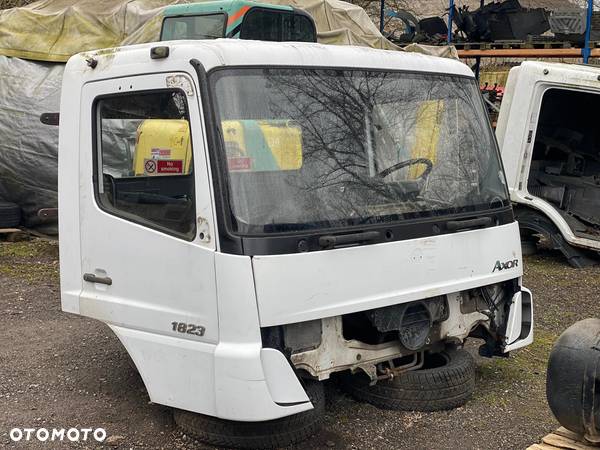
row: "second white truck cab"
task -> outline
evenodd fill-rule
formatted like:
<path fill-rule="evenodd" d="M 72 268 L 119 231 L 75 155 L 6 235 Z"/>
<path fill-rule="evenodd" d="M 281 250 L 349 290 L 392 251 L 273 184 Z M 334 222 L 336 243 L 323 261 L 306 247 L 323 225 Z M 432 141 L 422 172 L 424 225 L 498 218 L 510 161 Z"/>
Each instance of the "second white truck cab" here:
<path fill-rule="evenodd" d="M 553 246 L 563 252 L 573 266 L 579 267 L 594 263 L 583 250 L 600 252 L 600 130 L 596 115 L 600 102 L 600 67 L 542 62 L 525 62 L 510 72 L 500 112 L 496 133 L 517 218 L 520 223 L 525 244 L 534 243 L 537 235 L 544 235 Z"/>
<path fill-rule="evenodd" d="M 458 405 L 473 388 L 473 366 L 462 346 L 469 336 L 483 340 L 483 356 L 505 355 L 533 342 L 532 294 L 522 285 L 523 268 L 518 225 L 514 218 L 499 153 L 472 71 L 457 61 L 408 53 L 305 43 L 271 43 L 221 39 L 210 41 L 177 41 L 98 51 L 72 57 L 66 67 L 61 101 L 59 169 L 62 310 L 104 321 L 114 331 L 137 366 L 153 402 L 176 408 L 179 425 L 190 427 L 213 420 L 225 421 L 203 439 L 216 444 L 259 446 L 256 436 L 239 444 L 236 433 L 223 437 L 223 423 L 263 422 L 275 437 L 264 445 L 280 445 L 301 422 L 286 419 L 322 409 L 322 381 L 342 373 L 359 386 L 362 397 L 381 386 L 401 392 L 402 374 L 441 370 L 444 364 L 463 364 L 462 372 L 449 370 L 440 380 L 456 385 L 432 393 L 444 408 Z M 313 414 L 310 428 L 303 423 L 304 434 L 320 421 Z M 422 383 L 414 395 L 429 387 Z M 463 376 L 458 384 L 451 373 Z"/>

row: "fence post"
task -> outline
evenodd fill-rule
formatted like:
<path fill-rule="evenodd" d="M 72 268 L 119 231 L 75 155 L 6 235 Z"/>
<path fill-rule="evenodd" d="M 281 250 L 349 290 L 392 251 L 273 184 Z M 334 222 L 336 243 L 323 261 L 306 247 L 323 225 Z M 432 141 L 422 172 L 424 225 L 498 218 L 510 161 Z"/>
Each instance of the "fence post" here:
<path fill-rule="evenodd" d="M 453 25 L 454 7 L 455 1 L 453 0 L 449 0 L 449 6 L 448 27 L 448 45 L 452 44 L 453 36 Z"/>
<path fill-rule="evenodd" d="M 584 64 L 588 64 L 591 54 L 591 50 L 590 46 L 592 26 L 593 8 L 593 0 L 588 0 L 587 20 L 586 27 L 584 46 L 582 50 L 582 54 L 584 62 Z"/>

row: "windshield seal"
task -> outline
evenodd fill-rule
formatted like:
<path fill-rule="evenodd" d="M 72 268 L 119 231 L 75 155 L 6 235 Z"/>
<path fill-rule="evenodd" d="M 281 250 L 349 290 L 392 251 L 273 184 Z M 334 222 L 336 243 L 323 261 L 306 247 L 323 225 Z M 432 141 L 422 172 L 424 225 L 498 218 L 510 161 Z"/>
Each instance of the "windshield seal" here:
<path fill-rule="evenodd" d="M 467 206 L 459 211 L 447 211 L 436 213 L 416 215 L 412 217 L 406 216 L 401 218 L 387 217 L 383 220 L 365 221 L 342 221 L 338 223 L 329 221 L 288 229 L 284 226 L 272 229 L 267 232 L 241 230 L 236 226 L 228 187 L 230 182 L 225 155 L 223 133 L 219 117 L 219 104 L 216 100 L 217 91 L 215 85 L 220 73 L 241 70 L 283 69 L 292 70 L 324 70 L 391 73 L 403 75 L 408 74 L 423 76 L 445 77 L 462 80 L 475 84 L 474 77 L 457 74 L 444 74 L 433 72 L 383 69 L 379 68 L 356 68 L 309 66 L 289 66 L 254 65 L 250 66 L 230 66 L 213 68 L 207 74 L 209 102 L 212 115 L 212 126 L 215 133 L 214 145 L 210 149 L 214 176 L 220 180 L 217 184 L 221 192 L 216 194 L 216 199 L 221 199 L 223 204 L 218 206 L 222 215 L 221 219 L 224 229 L 220 232 L 227 235 L 227 240 L 240 240 L 239 247 L 244 247 L 243 254 L 266 254 L 270 252 L 259 239 L 290 237 L 296 242 L 303 237 L 321 235 L 328 233 L 347 233 L 363 230 L 382 229 L 386 230 L 386 240 L 400 240 L 449 232 L 444 227 L 445 221 L 487 216 L 493 218 L 494 225 L 508 224 L 514 221 L 505 178 L 503 182 L 504 186 L 503 199 L 493 207 L 484 204 Z M 505 177 L 499 150 L 492 129 L 489 117 L 485 114 L 486 125 L 483 130 L 489 135 L 492 152 L 503 177 Z M 286 251 L 279 249 L 276 253 L 293 252 L 295 244 L 290 241 Z M 479 95 L 477 99 L 481 112 L 485 113 L 483 101 Z M 419 224 L 422 231 L 415 231 Z M 283 241 L 279 239 L 278 248 Z"/>

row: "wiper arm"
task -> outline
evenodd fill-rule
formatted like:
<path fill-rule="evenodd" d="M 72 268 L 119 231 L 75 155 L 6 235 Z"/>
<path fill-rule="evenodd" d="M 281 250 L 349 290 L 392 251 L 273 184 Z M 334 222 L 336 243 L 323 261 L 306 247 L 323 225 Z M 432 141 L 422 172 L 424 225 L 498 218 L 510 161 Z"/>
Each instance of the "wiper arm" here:
<path fill-rule="evenodd" d="M 447 229 L 450 231 L 457 231 L 469 229 L 482 228 L 486 228 L 492 225 L 493 221 L 491 217 L 483 217 L 475 219 L 460 221 L 448 221 L 446 224 Z"/>
<path fill-rule="evenodd" d="M 366 232 L 342 235 L 328 235 L 319 237 L 319 245 L 324 249 L 331 249 L 337 246 L 342 245 L 354 244 L 372 241 L 377 240 L 381 237 L 381 233 L 378 231 L 370 231 Z"/>

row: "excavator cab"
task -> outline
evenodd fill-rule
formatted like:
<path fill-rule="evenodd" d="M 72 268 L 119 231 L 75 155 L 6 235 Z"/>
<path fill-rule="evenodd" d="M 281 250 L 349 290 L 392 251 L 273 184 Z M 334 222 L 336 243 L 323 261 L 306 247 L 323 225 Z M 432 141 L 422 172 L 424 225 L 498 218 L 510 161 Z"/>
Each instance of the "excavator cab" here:
<path fill-rule="evenodd" d="M 310 15 L 303 11 L 284 5 L 264 4 L 246 0 L 229 1 L 212 1 L 197 3 L 175 5 L 165 8 L 160 40 L 189 40 L 227 38 L 234 38 L 254 40 L 277 41 L 317 42 L 315 22 Z"/>

